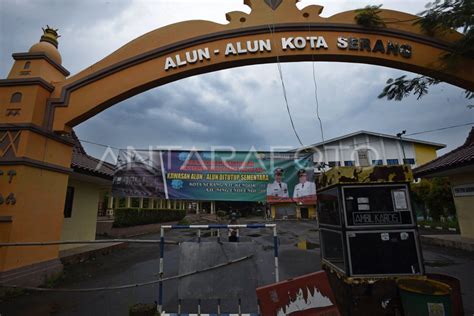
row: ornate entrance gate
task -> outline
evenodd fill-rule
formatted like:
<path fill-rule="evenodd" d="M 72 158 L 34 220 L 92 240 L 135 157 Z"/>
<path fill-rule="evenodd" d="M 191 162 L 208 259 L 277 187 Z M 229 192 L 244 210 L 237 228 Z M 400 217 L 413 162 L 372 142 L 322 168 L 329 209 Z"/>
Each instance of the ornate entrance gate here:
<path fill-rule="evenodd" d="M 228 25 L 204 21 L 191 21 L 174 24 L 150 32 L 132 41 L 97 63 L 72 76 L 61 64 L 56 30 L 47 28 L 39 43 L 32 46 L 28 52 L 13 54 L 14 64 L 7 78 L 0 81 L 0 241 L 9 242 L 59 240 L 63 218 L 63 210 L 72 152 L 72 143 L 68 136 L 73 127 L 111 106 L 141 92 L 183 78 L 227 68 L 281 61 L 331 61 L 364 63 L 386 66 L 424 74 L 470 90 L 474 90 L 474 59 L 460 58 L 457 64 L 449 68 L 443 67 L 439 57 L 451 51 L 454 42 L 463 36 L 453 31 L 429 36 L 413 23 L 416 17 L 409 14 L 382 9 L 380 17 L 388 22 L 386 27 L 366 28 L 356 24 L 354 11 L 345 12 L 326 18 L 320 17 L 323 7 L 314 5 L 298 10 L 295 0 L 244 0 L 252 10 L 249 14 L 238 12 L 227 13 Z M 38 271 L 51 271 L 58 267 L 58 246 L 37 249 L 24 247 L 16 249 L 0 248 L 0 281 L 20 275 L 34 274 Z"/>

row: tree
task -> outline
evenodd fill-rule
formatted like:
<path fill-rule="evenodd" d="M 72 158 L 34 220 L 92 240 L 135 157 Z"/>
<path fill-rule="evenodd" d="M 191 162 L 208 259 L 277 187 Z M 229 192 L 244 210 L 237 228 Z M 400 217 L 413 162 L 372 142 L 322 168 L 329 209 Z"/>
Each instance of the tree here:
<path fill-rule="evenodd" d="M 470 58 L 474 58 L 474 1 L 470 0 L 437 0 L 426 5 L 426 10 L 420 13 L 420 18 L 413 23 L 419 24 L 424 31 L 429 35 L 433 35 L 440 32 L 445 32 L 451 30 L 457 30 L 464 34 L 464 37 L 454 44 L 454 51 L 442 57 L 444 67 L 449 67 L 461 56 L 465 56 Z M 399 101 L 411 94 L 417 95 L 418 100 L 428 93 L 431 86 L 439 84 L 442 81 L 425 76 L 418 76 L 408 79 L 406 75 L 400 77 L 387 80 L 386 85 L 382 92 L 378 97 Z M 465 97 L 468 99 L 474 99 L 474 91 L 465 90 Z M 474 104 L 467 107 L 473 108 Z"/>
<path fill-rule="evenodd" d="M 418 183 L 411 185 L 413 202 L 418 205 L 421 205 L 423 210 L 423 215 L 426 219 L 426 215 L 429 214 L 435 221 L 439 221 L 441 216 L 455 216 L 455 209 L 454 202 L 451 191 L 450 184 L 447 178 L 441 178 L 423 179 Z M 428 213 L 425 213 L 427 208 Z"/>

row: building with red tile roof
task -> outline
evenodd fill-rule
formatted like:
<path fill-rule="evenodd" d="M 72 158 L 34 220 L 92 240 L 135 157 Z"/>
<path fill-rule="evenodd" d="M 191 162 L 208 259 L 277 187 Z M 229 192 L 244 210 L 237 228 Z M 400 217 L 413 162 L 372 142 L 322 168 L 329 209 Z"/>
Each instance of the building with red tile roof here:
<path fill-rule="evenodd" d="M 462 237 L 474 238 L 474 127 L 473 127 L 463 145 L 442 156 L 413 170 L 415 177 L 429 178 L 436 177 L 448 177 L 451 184 L 456 211 Z"/>

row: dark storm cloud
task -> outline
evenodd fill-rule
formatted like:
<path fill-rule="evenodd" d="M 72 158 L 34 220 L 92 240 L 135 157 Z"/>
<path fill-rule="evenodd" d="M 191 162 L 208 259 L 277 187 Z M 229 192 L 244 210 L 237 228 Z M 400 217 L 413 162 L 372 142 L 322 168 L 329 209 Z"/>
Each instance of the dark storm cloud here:
<path fill-rule="evenodd" d="M 18 1 L 8 0 L 0 0 L 0 47 L 1 51 L 0 68 L 0 74 L 5 77 L 13 61 L 10 56 L 15 52 L 25 52 L 35 43 L 39 41 L 42 34 L 41 28 L 47 25 L 58 29 L 62 37 L 59 44 L 61 53 L 69 58 L 63 58 L 63 65 L 70 70 L 75 72 L 79 69 L 81 54 L 88 50 L 87 41 L 76 42 L 72 39 L 87 37 L 94 41 L 103 36 L 97 30 L 97 26 L 105 19 L 112 19 L 125 10 L 133 3 L 129 0 L 83 0 L 79 1 L 59 0 L 22 0 Z M 127 27 L 119 24 L 115 27 Z"/>
<path fill-rule="evenodd" d="M 267 141 L 264 136 L 265 132 L 254 118 L 243 111 L 247 104 L 238 103 L 238 97 L 232 92 L 232 88 L 221 81 L 214 85 L 216 79 L 211 77 L 207 80 L 197 80 L 193 83 L 189 82 L 191 79 L 161 87 L 134 97 L 102 113 L 76 128 L 81 137 L 88 139 L 94 139 L 106 144 L 116 144 L 122 148 L 129 146 L 137 148 L 179 146 L 186 148 L 194 147 L 208 149 L 212 146 L 227 146 L 231 145 L 239 149 L 248 150 L 253 144 L 261 148 Z M 105 149 L 90 147 L 99 157 Z M 213 96 L 209 100 L 208 95 Z"/>

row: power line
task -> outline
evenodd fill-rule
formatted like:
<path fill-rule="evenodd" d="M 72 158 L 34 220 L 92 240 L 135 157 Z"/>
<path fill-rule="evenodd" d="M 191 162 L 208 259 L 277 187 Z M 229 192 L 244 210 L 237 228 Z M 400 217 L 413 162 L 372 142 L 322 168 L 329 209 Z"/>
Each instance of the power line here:
<path fill-rule="evenodd" d="M 469 122 L 471 123 L 468 123 L 457 125 L 450 126 L 436 129 L 424 131 L 407 134 L 406 135 L 406 136 L 410 136 L 422 134 L 438 131 L 445 130 L 453 128 L 462 127 L 470 125 L 474 125 L 474 122 Z"/>
<path fill-rule="evenodd" d="M 312 76 L 314 88 L 314 94 L 316 106 L 316 115 L 319 122 L 321 137 L 323 148 L 323 160 L 325 160 L 326 150 L 324 134 L 323 125 L 322 120 L 319 113 L 319 105 L 318 92 L 318 88 L 315 71 L 315 63 L 314 54 L 311 55 L 312 59 Z M 308 24 L 309 32 L 311 32 L 311 26 L 312 25 Z"/>
<path fill-rule="evenodd" d="M 304 147 L 304 145 L 295 127 L 288 101 L 285 83 L 284 82 L 283 74 L 280 61 L 280 59 L 278 53 L 276 57 L 277 61 L 277 66 L 282 87 L 284 99 L 287 111 L 293 131 L 300 145 Z M 274 34 L 274 30 L 271 25 L 268 25 L 273 41 L 274 42 L 276 42 Z M 273 27 L 275 27 L 275 23 L 273 23 Z M 272 16 L 274 19 L 274 14 Z"/>
<path fill-rule="evenodd" d="M 114 147 L 109 145 L 102 144 L 90 141 L 81 139 L 78 139 L 80 142 L 85 143 L 91 144 L 102 147 L 115 149 L 118 150 L 122 150 L 123 148 Z"/>
<path fill-rule="evenodd" d="M 450 126 L 429 130 L 406 134 L 406 136 L 411 136 L 440 131 L 455 128 L 467 126 L 474 125 L 474 122 L 468 122 L 470 123 L 465 123 L 457 125 Z M 319 116 L 319 104 L 317 94 L 317 84 L 315 80 L 315 90 L 316 110 L 317 116 L 320 123 L 321 132 L 322 138 L 322 143 L 317 146 L 323 145 L 324 148 L 325 144 L 322 123 L 321 119 Z M 79 139 L 80 142 L 91 144 L 98 146 L 120 150 L 124 149 L 107 145 L 87 140 Z M 369 142 L 363 142 L 347 145 L 344 146 L 351 147 L 355 147 L 359 145 L 366 145 L 372 143 L 379 143 L 375 142 L 367 141 Z M 301 144 L 303 147 L 318 147 L 313 145 L 305 146 Z M 295 130 L 295 133 L 299 140 L 299 138 Z M 291 113 L 290 116 L 291 119 Z"/>
<path fill-rule="evenodd" d="M 291 123 L 292 128 L 301 146 L 304 146 L 296 130 L 292 116 L 290 109 L 289 104 L 287 97 L 286 88 L 284 82 L 281 66 L 281 65 L 278 60 L 277 63 L 281 84 L 282 84 L 283 94 L 287 110 L 288 115 Z"/>

